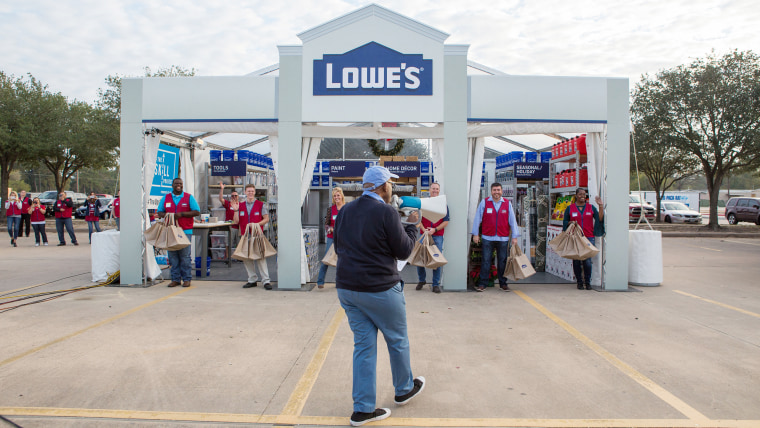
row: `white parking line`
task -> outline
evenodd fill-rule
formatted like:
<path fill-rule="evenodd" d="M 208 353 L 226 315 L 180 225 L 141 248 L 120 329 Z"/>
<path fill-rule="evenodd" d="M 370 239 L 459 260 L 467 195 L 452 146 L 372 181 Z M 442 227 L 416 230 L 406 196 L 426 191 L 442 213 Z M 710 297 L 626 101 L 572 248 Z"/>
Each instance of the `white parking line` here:
<path fill-rule="evenodd" d="M 729 240 L 724 239 L 723 242 L 729 242 L 742 244 L 749 245 L 760 246 L 760 243 L 748 242 L 739 241 Z"/>

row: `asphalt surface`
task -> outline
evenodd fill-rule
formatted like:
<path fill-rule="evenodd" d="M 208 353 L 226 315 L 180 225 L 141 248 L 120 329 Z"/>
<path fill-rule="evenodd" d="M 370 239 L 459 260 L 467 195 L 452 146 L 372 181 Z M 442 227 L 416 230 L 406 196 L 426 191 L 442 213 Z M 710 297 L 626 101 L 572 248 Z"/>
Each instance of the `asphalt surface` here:
<path fill-rule="evenodd" d="M 713 427 L 760 427 L 760 269 L 760 239 L 732 238 L 663 238 L 664 276 L 661 287 L 636 287 L 637 292 L 610 293 L 576 290 L 573 284 L 518 284 L 510 294 L 490 289 L 484 293 L 435 293 L 405 289 L 413 370 L 428 379 L 426 390 L 406 407 L 394 406 L 387 352 L 381 343 L 378 347 L 378 407 L 390 407 L 393 416 L 374 425 L 399 426 Z M 22 427 L 151 427 L 346 426 L 350 412 L 352 338 L 333 285 L 303 293 L 242 289 L 239 282 L 193 282 L 192 288 L 168 288 L 163 284 L 147 288 L 99 287 L 69 293 L 53 300 L 10 308 L 60 294 L 28 295 L 91 285 L 89 246 L 33 247 L 33 239 L 21 238 L 19 247 L 0 246 L 0 332 L 0 415 Z"/>

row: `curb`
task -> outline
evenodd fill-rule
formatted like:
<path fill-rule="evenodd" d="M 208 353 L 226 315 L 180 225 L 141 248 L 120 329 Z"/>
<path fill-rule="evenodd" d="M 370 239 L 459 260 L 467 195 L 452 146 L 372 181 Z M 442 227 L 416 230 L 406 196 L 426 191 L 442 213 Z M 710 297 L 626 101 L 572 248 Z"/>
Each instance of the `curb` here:
<path fill-rule="evenodd" d="M 707 238 L 743 238 L 760 239 L 760 233 L 747 233 L 725 232 L 662 232 L 662 237 L 666 237 Z"/>

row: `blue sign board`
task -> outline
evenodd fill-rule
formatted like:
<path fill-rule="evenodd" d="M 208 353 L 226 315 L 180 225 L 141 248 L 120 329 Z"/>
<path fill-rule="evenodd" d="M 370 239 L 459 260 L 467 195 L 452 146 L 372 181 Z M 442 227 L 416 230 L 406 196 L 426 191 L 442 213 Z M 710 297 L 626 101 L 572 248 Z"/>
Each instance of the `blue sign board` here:
<path fill-rule="evenodd" d="M 221 161 L 217 162 L 210 162 L 211 168 L 211 176 L 245 176 L 247 163 L 246 161 Z"/>
<path fill-rule="evenodd" d="M 156 158 L 156 162 L 153 179 L 150 191 L 150 196 L 162 196 L 172 191 L 172 180 L 177 177 L 179 165 L 179 148 L 163 144 L 159 144 Z"/>
<path fill-rule="evenodd" d="M 540 180 L 545 178 L 549 178 L 549 163 L 527 162 L 519 162 L 514 164 L 514 175 L 516 179 Z"/>
<path fill-rule="evenodd" d="M 433 94 L 433 59 L 423 59 L 423 54 L 404 54 L 375 42 L 371 42 L 343 54 L 324 54 L 322 60 L 313 60 L 313 96 L 328 95 L 414 95 L 421 96 Z"/>
<path fill-rule="evenodd" d="M 363 176 L 365 169 L 365 161 L 329 161 L 330 171 L 330 177 L 359 177 Z"/>
<path fill-rule="evenodd" d="M 420 162 L 415 162 L 387 161 L 383 164 L 390 172 L 399 176 L 400 177 L 420 177 Z"/>

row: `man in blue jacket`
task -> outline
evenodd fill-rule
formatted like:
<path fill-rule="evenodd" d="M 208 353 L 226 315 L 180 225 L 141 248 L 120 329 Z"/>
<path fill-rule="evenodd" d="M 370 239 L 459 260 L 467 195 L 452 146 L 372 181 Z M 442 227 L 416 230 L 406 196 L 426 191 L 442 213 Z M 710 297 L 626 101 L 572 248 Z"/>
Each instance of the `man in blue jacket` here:
<path fill-rule="evenodd" d="M 402 226 L 399 214 L 389 203 L 392 195 L 392 185 L 390 179 L 399 177 L 380 166 L 372 166 L 363 175 L 363 194 L 356 200 L 347 204 L 340 210 L 336 219 L 333 244 L 338 257 L 336 276 L 336 286 L 340 302 L 346 313 L 354 338 L 352 399 L 354 411 L 350 420 L 352 426 L 360 426 L 369 422 L 381 420 L 390 416 L 390 408 L 376 408 L 376 387 L 377 331 L 381 330 L 388 347 L 395 394 L 394 402 L 398 405 L 405 405 L 422 391 L 425 385 L 424 377 L 413 377 L 410 360 L 410 348 L 407 329 L 403 284 L 397 266 L 397 260 L 406 260 L 412 252 L 418 232 L 414 224 Z M 417 215 L 415 211 L 409 217 L 409 222 L 416 222 Z"/>

